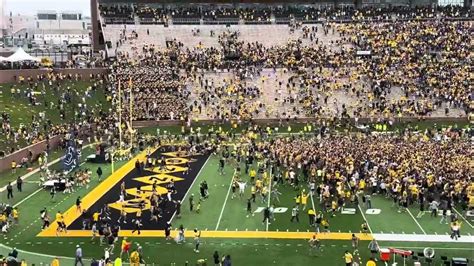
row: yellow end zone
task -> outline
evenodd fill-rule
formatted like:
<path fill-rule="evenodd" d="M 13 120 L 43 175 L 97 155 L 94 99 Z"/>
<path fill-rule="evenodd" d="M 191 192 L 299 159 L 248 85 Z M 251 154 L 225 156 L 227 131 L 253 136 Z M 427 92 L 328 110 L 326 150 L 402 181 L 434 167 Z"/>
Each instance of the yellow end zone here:
<path fill-rule="evenodd" d="M 99 199 L 106 193 L 114 186 L 119 182 L 133 169 L 134 169 L 136 160 L 143 161 L 146 157 L 146 149 L 131 160 L 130 160 L 123 166 L 108 177 L 101 183 L 85 196 L 82 200 L 82 209 L 88 209 Z M 76 206 L 74 205 L 64 213 L 64 221 L 67 226 L 71 225 L 76 219 L 80 217 L 81 213 L 76 210 Z M 39 237 L 52 237 L 56 236 L 56 232 L 58 225 L 55 219 L 55 221 L 51 223 L 50 227 L 44 230 L 37 235 Z M 152 153 L 155 151 L 153 149 Z M 64 234 L 60 235 L 61 236 L 65 235 Z"/>
<path fill-rule="evenodd" d="M 263 239 L 267 238 L 274 239 L 310 239 L 315 234 L 312 232 L 288 232 L 266 231 L 201 231 L 201 237 L 206 238 L 244 238 Z M 164 237 L 165 235 L 163 230 L 142 230 L 140 235 L 136 232 L 132 234 L 132 230 L 121 230 L 119 233 L 119 237 Z M 317 235 L 318 239 L 325 240 L 352 240 L 352 233 L 318 233 Z M 59 237 L 92 237 L 92 232 L 84 230 L 70 230 L 66 233 L 60 233 Z M 373 236 L 371 234 L 357 233 L 356 236 L 361 240 L 372 240 Z M 185 237 L 194 237 L 194 233 L 191 229 L 185 232 Z M 175 237 L 177 233 L 177 230 L 171 232 L 171 236 Z M 55 233 L 51 236 L 56 236 Z"/>

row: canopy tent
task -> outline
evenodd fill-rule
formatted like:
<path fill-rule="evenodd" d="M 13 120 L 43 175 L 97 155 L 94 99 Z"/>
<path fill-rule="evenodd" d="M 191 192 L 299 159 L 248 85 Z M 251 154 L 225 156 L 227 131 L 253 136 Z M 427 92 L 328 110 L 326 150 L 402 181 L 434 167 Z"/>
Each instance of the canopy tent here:
<path fill-rule="evenodd" d="M 0 62 L 8 61 L 9 60 L 5 57 L 0 56 Z"/>
<path fill-rule="evenodd" d="M 6 60 L 11 62 L 28 61 L 33 61 L 40 62 L 41 60 L 41 59 L 34 57 L 28 54 L 20 47 L 16 52 L 7 58 L 6 59 Z"/>

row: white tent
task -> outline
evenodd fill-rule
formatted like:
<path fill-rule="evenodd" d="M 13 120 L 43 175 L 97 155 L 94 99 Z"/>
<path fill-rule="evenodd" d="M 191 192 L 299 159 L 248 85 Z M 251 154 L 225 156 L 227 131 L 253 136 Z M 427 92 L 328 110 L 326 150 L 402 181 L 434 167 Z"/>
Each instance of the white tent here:
<path fill-rule="evenodd" d="M 6 60 L 11 62 L 28 61 L 33 61 L 40 62 L 41 60 L 41 59 L 34 57 L 28 54 L 20 47 L 17 51 L 6 59 Z"/>
<path fill-rule="evenodd" d="M 7 61 L 9 60 L 5 57 L 0 56 L 0 62 Z"/>

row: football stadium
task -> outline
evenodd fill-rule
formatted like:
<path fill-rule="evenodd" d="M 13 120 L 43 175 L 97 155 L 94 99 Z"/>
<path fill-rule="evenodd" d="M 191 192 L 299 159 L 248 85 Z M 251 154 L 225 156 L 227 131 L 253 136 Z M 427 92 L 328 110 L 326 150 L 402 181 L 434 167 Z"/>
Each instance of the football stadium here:
<path fill-rule="evenodd" d="M 29 1 L 5 0 L 0 2 L 0 265 L 116 265 L 251 265 L 345 265 L 349 266 L 404 265 L 474 265 L 474 115 L 474 9 L 471 0 L 403 0 L 229 1 L 141 0 Z"/>

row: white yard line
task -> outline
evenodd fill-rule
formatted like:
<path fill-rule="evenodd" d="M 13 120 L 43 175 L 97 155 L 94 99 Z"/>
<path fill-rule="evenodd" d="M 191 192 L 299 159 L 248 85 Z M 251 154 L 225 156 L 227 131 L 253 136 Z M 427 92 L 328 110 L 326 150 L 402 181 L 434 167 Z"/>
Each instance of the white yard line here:
<path fill-rule="evenodd" d="M 463 215 L 454 208 L 453 208 L 456 213 L 468 224 L 471 228 L 474 228 L 474 227 Z"/>
<path fill-rule="evenodd" d="M 23 250 L 17 249 L 17 250 L 20 254 L 22 253 L 26 254 L 35 255 L 41 257 L 52 258 L 56 258 L 70 260 L 75 260 L 75 258 L 71 257 L 56 256 L 52 255 L 43 254 L 39 253 L 31 252 Z M 0 244 L 0 247 L 7 249 L 11 249 L 11 248 L 2 244 Z M 83 259 L 83 261 L 85 260 L 86 262 L 90 261 L 87 259 Z"/>
<path fill-rule="evenodd" d="M 234 174 L 232 175 L 231 180 L 227 193 L 226 197 L 221 210 L 216 226 L 215 230 L 217 231 L 220 224 L 226 204 L 231 190 L 234 176 L 235 176 L 236 170 L 234 170 Z"/>
<path fill-rule="evenodd" d="M 442 248 L 437 247 L 433 249 L 438 250 L 472 250 L 472 248 L 448 248 L 450 247 Z M 423 249 L 427 247 L 395 247 L 393 248 L 404 249 Z"/>
<path fill-rule="evenodd" d="M 72 257 L 50 255 L 33 252 L 23 250 L 19 249 L 15 249 L 21 254 L 27 254 L 36 256 L 40 257 L 49 258 L 56 258 L 60 259 L 60 262 L 63 263 L 65 262 L 61 260 L 69 260 L 73 261 L 76 259 Z M 8 250 L 12 250 L 12 248 L 3 244 L 0 244 L 0 247 L 6 249 L 8 252 Z M 86 258 L 83 258 L 83 262 L 91 262 L 91 260 Z M 123 265 L 130 265 L 130 263 L 126 262 L 123 263 Z"/>
<path fill-rule="evenodd" d="M 405 209 L 409 212 L 408 213 L 412 218 L 424 234 L 426 235 L 426 233 L 420 224 L 417 220 L 413 215 L 409 209 L 407 208 Z"/>
<path fill-rule="evenodd" d="M 14 205 L 12 206 L 15 207 L 16 207 L 20 205 L 35 195 L 40 192 L 43 188 L 40 188 L 38 189 L 31 194 L 29 195 L 25 198 Z"/>
<path fill-rule="evenodd" d="M 365 222 L 366 223 L 369 230 L 370 234 L 373 234 L 373 232 L 367 219 L 359 203 L 357 206 L 361 214 L 362 215 Z M 350 188 L 350 184 L 349 181 L 346 181 L 346 182 L 348 186 L 348 188 Z M 356 197 L 359 197 L 356 191 Z M 358 202 L 360 202 L 359 199 Z"/>
<path fill-rule="evenodd" d="M 269 174 L 269 184 L 267 193 L 268 197 L 268 201 L 267 208 L 270 208 L 271 195 L 272 187 L 271 188 L 272 182 L 272 178 L 273 180 L 272 173 L 272 167 L 270 167 Z M 266 231 L 268 231 L 269 227 L 269 221 L 267 218 L 266 225 Z"/>
<path fill-rule="evenodd" d="M 365 222 L 366 223 L 370 233 L 373 234 L 373 232 L 367 219 L 361 207 L 360 208 L 360 204 L 358 204 L 358 208 L 361 214 L 362 215 Z M 359 196 L 357 195 L 356 195 L 357 197 Z"/>
<path fill-rule="evenodd" d="M 212 155 L 210 155 L 206 160 L 205 162 L 194 179 L 191 185 L 188 190 L 185 194 L 183 198 L 181 199 L 181 203 L 183 203 L 183 202 L 194 185 L 195 181 L 197 180 L 200 175 L 202 170 L 204 169 L 207 164 L 209 160 Z M 176 211 L 175 211 L 169 221 L 171 222 L 174 218 L 176 214 Z"/>
<path fill-rule="evenodd" d="M 40 188 L 33 192 L 33 193 L 29 195 L 25 198 L 14 205 L 13 207 L 16 207 L 20 205 L 38 193 L 42 190 L 44 189 L 41 186 Z M 84 164 L 86 163 L 84 162 L 82 162 L 79 166 L 79 167 L 83 165 Z"/>
<path fill-rule="evenodd" d="M 465 235 L 462 235 L 462 237 L 456 240 L 451 238 L 449 234 L 444 235 L 428 234 L 427 235 L 421 234 L 376 234 L 371 234 L 377 241 L 388 242 L 401 242 L 405 243 L 412 242 L 418 242 L 441 243 L 465 243 L 474 244 L 474 237 Z"/>
<path fill-rule="evenodd" d="M 314 210 L 316 213 L 316 210 L 314 202 L 312 193 L 310 193 L 310 197 L 312 205 L 313 212 Z"/>

